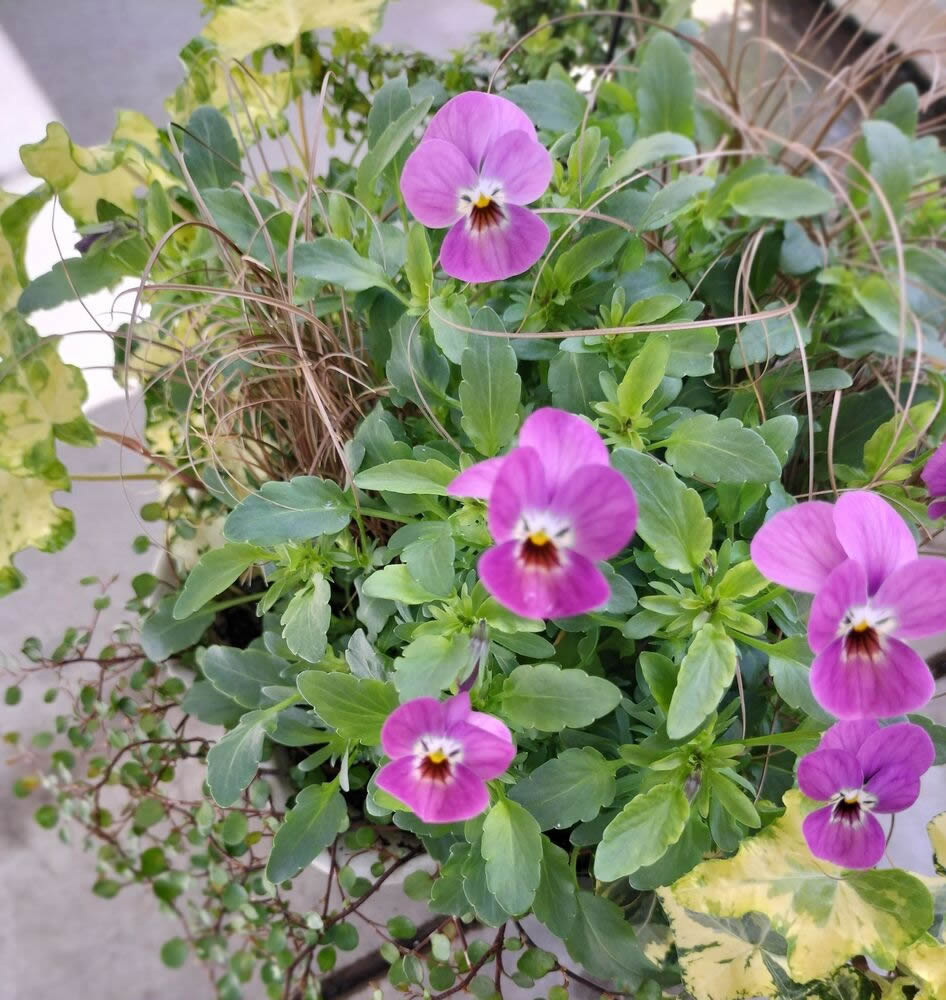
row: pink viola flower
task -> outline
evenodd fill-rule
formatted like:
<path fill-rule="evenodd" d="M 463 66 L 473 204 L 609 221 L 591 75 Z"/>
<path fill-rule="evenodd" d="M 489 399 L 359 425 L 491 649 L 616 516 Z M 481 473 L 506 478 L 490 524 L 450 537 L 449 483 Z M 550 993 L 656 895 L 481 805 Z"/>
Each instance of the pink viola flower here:
<path fill-rule="evenodd" d="M 477 567 L 484 586 L 502 605 L 527 618 L 569 617 L 601 608 L 611 595 L 608 582 L 596 563 L 620 552 L 634 534 L 638 505 L 628 480 L 610 466 L 608 450 L 590 423 L 573 414 L 549 407 L 535 411 L 522 425 L 518 445 L 503 457 L 486 460 L 461 473 L 447 488 L 451 495 L 486 499 L 489 531 L 497 544 L 482 554 Z"/>
<path fill-rule="evenodd" d="M 808 815 L 803 822 L 803 833 L 811 851 L 816 856 L 847 868 L 868 868 L 880 861 L 885 849 L 885 832 L 874 814 L 892 814 L 909 808 L 919 796 L 921 775 L 934 763 L 934 749 L 931 739 L 921 727 L 908 723 L 901 723 L 882 728 L 873 720 L 841 721 L 825 732 L 818 749 L 801 759 L 798 769 L 798 784 L 807 797 L 828 803 Z"/>
<path fill-rule="evenodd" d="M 401 191 L 409 211 L 424 225 L 433 228 L 450 227 L 441 248 L 440 263 L 446 273 L 460 280 L 479 283 L 504 279 L 524 272 L 538 260 L 549 242 L 549 229 L 537 215 L 523 207 L 540 197 L 548 186 L 554 168 L 550 155 L 537 139 L 536 131 L 528 116 L 509 100 L 492 94 L 470 91 L 452 98 L 434 115 L 419 146 L 407 159 L 401 177 Z"/>
<path fill-rule="evenodd" d="M 841 719 L 889 717 L 918 709 L 932 697 L 935 683 L 924 660 L 903 641 L 935 634 L 946 629 L 946 559 L 918 557 L 915 542 L 907 526 L 891 506 L 874 493 L 847 492 L 833 505 L 821 502 L 804 503 L 777 514 L 759 530 L 750 547 L 753 560 L 764 576 L 793 589 L 816 593 L 809 618 L 808 641 L 816 656 L 809 677 L 813 694 L 824 708 Z"/>
<path fill-rule="evenodd" d="M 943 443 L 925 463 L 921 476 L 933 502 L 929 505 L 928 514 L 931 519 L 936 519 L 946 516 L 946 443 Z"/>
<path fill-rule="evenodd" d="M 382 748 L 391 760 L 378 771 L 376 781 L 378 786 L 409 807 L 422 821 L 430 823 L 452 823 L 472 818 L 488 808 L 489 796 L 486 781 L 503 774 L 516 753 L 510 732 L 500 720 L 488 714 L 472 711 L 468 692 L 462 692 L 442 703 L 430 697 L 415 698 L 396 708 L 385 722 L 381 732 Z"/>

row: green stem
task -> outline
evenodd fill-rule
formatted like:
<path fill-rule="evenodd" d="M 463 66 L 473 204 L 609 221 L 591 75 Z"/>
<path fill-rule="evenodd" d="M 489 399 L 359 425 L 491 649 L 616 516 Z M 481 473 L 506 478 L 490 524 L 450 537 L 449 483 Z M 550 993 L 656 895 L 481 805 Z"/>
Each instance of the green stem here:
<path fill-rule="evenodd" d="M 364 516 L 376 517 L 382 519 L 394 520 L 403 523 L 413 523 L 416 519 L 413 517 L 395 514 L 391 512 L 362 506 L 359 512 Z"/>
<path fill-rule="evenodd" d="M 773 601 L 786 592 L 786 587 L 778 586 L 764 594 L 757 597 L 753 600 L 741 606 L 740 610 L 746 613 L 749 613 Z"/>
<path fill-rule="evenodd" d="M 227 600 L 208 605 L 201 610 L 205 612 L 210 611 L 215 612 L 236 606 L 260 600 L 263 595 L 259 593 L 252 593 L 243 595 Z"/>

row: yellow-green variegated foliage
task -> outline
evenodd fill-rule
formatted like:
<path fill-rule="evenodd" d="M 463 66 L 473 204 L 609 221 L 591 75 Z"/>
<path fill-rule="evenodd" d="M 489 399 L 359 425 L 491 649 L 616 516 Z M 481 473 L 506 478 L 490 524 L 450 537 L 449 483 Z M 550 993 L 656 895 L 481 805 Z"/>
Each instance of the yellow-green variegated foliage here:
<path fill-rule="evenodd" d="M 80 409 L 86 397 L 86 385 L 79 369 L 63 363 L 58 354 L 58 338 L 41 338 L 15 311 L 7 311 L 0 319 L 0 595 L 21 586 L 22 577 L 12 564 L 14 554 L 30 546 L 49 552 L 61 549 L 73 536 L 72 513 L 54 504 L 52 492 L 69 488 L 68 472 L 56 456 L 56 440 L 77 445 L 94 445 L 96 435 Z"/>
<path fill-rule="evenodd" d="M 222 59 L 241 59 L 255 51 L 273 45 L 291 45 L 299 35 L 312 30 L 344 28 L 372 32 L 377 29 L 384 0 L 237 0 L 232 4 L 218 7 L 201 34 L 215 45 Z"/>
<path fill-rule="evenodd" d="M 660 896 L 670 920 L 687 989 L 699 1000 L 736 1000 L 744 997 L 781 995 L 786 984 L 828 980 L 852 957 L 865 954 L 882 969 L 908 969 L 925 1000 L 946 996 L 946 947 L 943 942 L 943 914 L 946 909 L 946 878 L 926 879 L 898 870 L 848 871 L 813 857 L 803 837 L 800 824 L 811 805 L 795 790 L 785 795 L 786 814 L 756 836 L 745 841 L 731 859 L 704 861 Z M 946 817 L 939 817 L 930 826 L 930 836 L 940 857 L 946 840 Z"/>

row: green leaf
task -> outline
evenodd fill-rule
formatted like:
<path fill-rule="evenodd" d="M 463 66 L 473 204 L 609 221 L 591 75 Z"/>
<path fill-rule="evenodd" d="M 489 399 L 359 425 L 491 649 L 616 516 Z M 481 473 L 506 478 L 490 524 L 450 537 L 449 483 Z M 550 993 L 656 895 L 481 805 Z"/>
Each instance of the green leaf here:
<path fill-rule="evenodd" d="M 247 497 L 227 516 L 224 527 L 224 536 L 231 541 L 244 541 L 263 546 L 272 546 L 291 541 L 305 541 L 324 534 L 332 534 L 341 530 L 349 523 L 351 507 L 350 501 L 335 483 L 312 476 L 298 476 L 287 482 L 270 482 L 263 485 L 258 492 Z"/>
<path fill-rule="evenodd" d="M 498 927 L 503 925 L 509 920 L 511 915 L 499 902 L 489 887 L 487 879 L 487 865 L 479 850 L 481 839 L 477 837 L 462 867 L 463 891 L 478 920 L 490 926 Z"/>
<path fill-rule="evenodd" d="M 754 482 L 767 483 L 780 477 L 781 466 L 777 457 L 756 432 L 745 427 L 735 418 L 719 419 L 710 413 L 699 413 L 675 423 L 666 444 L 666 458 L 679 474 L 696 478 L 711 483 L 735 483 Z"/>
<path fill-rule="evenodd" d="M 689 60 L 679 42 L 667 32 L 657 31 L 644 49 L 637 78 L 636 94 L 639 111 L 639 127 L 642 135 L 669 132 L 692 135 L 694 130 L 694 82 Z"/>
<path fill-rule="evenodd" d="M 457 471 L 436 459 L 421 461 L 410 459 L 397 459 L 360 472 L 354 478 L 355 485 L 361 489 L 412 495 L 446 496 L 449 483 L 458 475 Z"/>
<path fill-rule="evenodd" d="M 404 647 L 402 655 L 395 660 L 393 681 L 402 702 L 423 696 L 437 697 L 453 683 L 462 669 L 470 663 L 470 641 L 468 635 L 461 633 L 450 637 L 439 635 L 422 635 Z"/>
<path fill-rule="evenodd" d="M 770 418 L 754 429 L 776 455 L 779 461 L 783 465 L 787 462 L 798 431 L 798 418 L 790 414 L 782 414 L 782 415 Z"/>
<path fill-rule="evenodd" d="M 373 260 L 361 256 L 350 243 L 333 237 L 320 237 L 310 242 L 298 243 L 294 248 L 292 261 L 293 271 L 296 276 L 332 284 L 349 291 L 361 291 L 373 287 L 388 288 L 392 287 L 382 267 Z"/>
<path fill-rule="evenodd" d="M 311 663 L 318 663 L 326 652 L 328 628 L 331 620 L 331 586 L 321 573 L 315 573 L 307 586 L 295 593 L 281 616 L 280 622 L 283 627 L 282 635 L 289 648 L 296 656 Z"/>
<path fill-rule="evenodd" d="M 433 522 L 440 530 L 427 532 L 415 541 L 405 546 L 400 556 L 407 566 L 411 576 L 422 588 L 441 597 L 448 597 L 454 590 L 454 578 L 455 544 L 448 524 L 444 522 Z"/>
<path fill-rule="evenodd" d="M 212 107 L 201 107 L 194 112 L 184 129 L 176 129 L 175 134 L 185 165 L 192 181 L 198 189 L 211 188 L 228 188 L 232 183 L 243 180 L 240 149 L 227 121 L 221 113 Z"/>
<path fill-rule="evenodd" d="M 267 879 L 277 884 L 294 876 L 332 843 L 342 826 L 347 814 L 347 807 L 335 781 L 320 785 L 310 785 L 300 791 L 275 835 L 266 869 Z"/>
<path fill-rule="evenodd" d="M 301 673 L 297 679 L 299 691 L 327 725 L 337 731 L 340 736 L 374 746 L 380 741 L 380 730 L 387 717 L 399 705 L 395 688 L 389 683 L 367 678 L 356 678 L 348 674 L 336 672 L 328 673 L 313 670 Z"/>
<path fill-rule="evenodd" d="M 612 454 L 612 463 L 628 479 L 635 491 L 639 509 L 637 532 L 652 549 L 658 562 L 666 568 L 689 573 L 699 567 L 712 545 L 712 521 L 706 516 L 699 493 L 683 484 L 670 467 L 642 453 L 622 448 Z"/>
<path fill-rule="evenodd" d="M 207 552 L 199 559 L 189 574 L 173 608 L 174 619 L 184 619 L 195 613 L 214 597 L 230 586 L 249 566 L 270 558 L 270 554 L 265 550 L 253 545 L 233 542 Z"/>
<path fill-rule="evenodd" d="M 664 783 L 634 797 L 605 829 L 595 855 L 594 872 L 597 879 L 604 881 L 614 881 L 658 860 L 682 835 L 691 807 L 679 785 Z"/>
<path fill-rule="evenodd" d="M 517 727 L 548 732 L 557 732 L 565 728 L 582 728 L 612 711 L 621 700 L 621 691 L 604 678 L 594 677 L 579 669 L 562 669 L 551 662 L 532 665 L 520 665 L 506 678 L 502 693 L 503 717 Z"/>
<path fill-rule="evenodd" d="M 235 728 L 222 737 L 210 750 L 207 757 L 207 780 L 211 794 L 218 805 L 225 807 L 232 805 L 256 776 L 262 756 L 267 729 L 276 721 L 265 711 L 248 713 Z"/>
<path fill-rule="evenodd" d="M 108 253 L 103 252 L 84 257 L 67 258 L 54 264 L 51 270 L 38 276 L 29 283 L 17 300 L 17 308 L 20 313 L 26 315 L 36 310 L 53 308 L 61 303 L 84 297 L 102 289 L 111 287 L 118 283 L 130 270 Z"/>
<path fill-rule="evenodd" d="M 577 883 L 566 852 L 551 842 L 548 837 L 542 835 L 542 854 L 540 882 L 533 903 L 533 912 L 536 918 L 558 937 L 564 939 L 572 928 L 577 908 Z"/>
<path fill-rule="evenodd" d="M 735 184 L 729 194 L 730 205 L 739 215 L 785 220 L 818 215 L 831 211 L 834 207 L 834 197 L 826 190 L 811 180 L 776 174 L 759 174 Z"/>
<path fill-rule="evenodd" d="M 508 86 L 503 90 L 503 96 L 514 102 L 530 117 L 537 127 L 553 132 L 562 133 L 578 129 L 583 119 L 586 108 L 586 100 L 571 84 L 561 80 L 533 80 L 527 83 Z"/>
<path fill-rule="evenodd" d="M 402 564 L 391 564 L 372 574 L 365 581 L 362 592 L 365 596 L 397 601 L 407 604 L 424 604 L 436 599 L 436 595 L 427 591 L 416 582 L 410 574 L 407 566 Z"/>
<path fill-rule="evenodd" d="M 751 364 L 767 363 L 771 358 L 788 355 L 799 349 L 799 339 L 795 331 L 795 326 L 790 316 L 777 316 L 769 319 L 759 319 L 746 324 L 738 334 L 730 352 L 730 365 L 735 368 L 748 368 Z M 804 345 L 810 344 L 811 334 L 810 327 L 798 323 L 800 342 Z"/>
<path fill-rule="evenodd" d="M 568 351 L 561 351 L 549 362 L 548 387 L 555 405 L 570 412 L 588 415 L 593 415 L 593 403 L 602 399 L 599 380 L 599 375 L 608 370 L 607 361 L 600 355 L 592 353 L 576 353 Z"/>
<path fill-rule="evenodd" d="M 762 824 L 754 804 L 735 783 L 720 772 L 710 770 L 704 772 L 712 793 L 722 807 L 737 821 L 751 828 L 757 829 Z"/>
<path fill-rule="evenodd" d="M 461 364 L 462 380 L 458 392 L 462 412 L 461 425 L 480 454 L 491 457 L 511 441 L 519 425 L 518 411 L 521 387 L 515 352 L 505 339 L 486 335 L 472 338 L 469 347 L 464 351 Z"/>
<path fill-rule="evenodd" d="M 915 450 L 923 436 L 936 416 L 939 403 L 931 400 L 911 407 L 906 414 L 900 412 L 877 428 L 864 446 L 864 469 L 867 477 L 875 477 L 884 470 L 894 465 L 906 454 Z"/>
<path fill-rule="evenodd" d="M 696 148 L 691 139 L 673 132 L 660 132 L 637 140 L 617 157 L 612 164 L 602 175 L 600 182 L 601 186 L 609 186 L 655 163 L 665 161 L 672 157 L 691 157 L 696 155 Z"/>
<path fill-rule="evenodd" d="M 221 836 L 225 844 L 231 846 L 238 845 L 243 842 L 247 835 L 248 831 L 248 822 L 245 814 L 240 811 L 234 811 L 227 815 L 221 831 Z"/>
<path fill-rule="evenodd" d="M 426 305 L 430 297 L 430 293 L 433 282 L 433 265 L 425 228 L 418 223 L 413 223 L 409 229 L 407 244 L 407 258 L 405 270 L 413 297 L 416 301 Z"/>
<path fill-rule="evenodd" d="M 632 927 L 625 919 L 620 908 L 609 900 L 586 891 L 579 891 L 576 896 L 577 904 L 576 918 L 565 940 L 569 955 L 586 972 L 633 991 L 641 984 L 643 978 L 658 972 L 645 957 Z"/>
<path fill-rule="evenodd" d="M 574 284 L 588 275 L 596 268 L 613 263 L 617 255 L 628 238 L 627 232 L 618 228 L 609 228 L 579 239 L 575 244 L 560 254 L 554 264 L 553 275 L 557 287 L 563 291 L 569 291 Z"/>
<path fill-rule="evenodd" d="M 529 812 L 517 803 L 505 799 L 496 803 L 489 811 L 483 824 L 481 847 L 482 856 L 486 863 L 486 878 L 489 889 L 503 908 L 512 915 L 524 914 L 531 908 L 541 877 L 542 841 L 539 825 Z"/>
<path fill-rule="evenodd" d="M 424 98 L 415 106 L 406 110 L 395 120 L 390 122 L 362 159 L 357 171 L 356 192 L 360 198 L 364 199 L 373 193 L 374 185 L 378 178 L 413 134 L 425 117 L 431 105 L 433 98 L 429 96 Z"/>
<path fill-rule="evenodd" d="M 160 952 L 160 956 L 163 963 L 170 968 L 175 969 L 182 967 L 189 956 L 189 945 L 185 939 L 179 937 L 175 937 L 163 943 Z"/>
<path fill-rule="evenodd" d="M 200 640 L 214 619 L 214 612 L 204 612 L 192 615 L 182 620 L 175 618 L 173 612 L 177 599 L 176 595 L 169 595 L 161 600 L 156 609 L 144 620 L 141 630 L 141 646 L 146 656 L 155 662 L 162 662 L 174 654 L 192 646 Z"/>
<path fill-rule="evenodd" d="M 819 722 L 830 723 L 834 719 L 819 706 L 811 692 L 809 678 L 810 666 L 813 655 L 805 638 L 800 636 L 788 638 L 770 646 L 768 650 L 769 661 L 768 666 L 777 693 L 790 707 L 801 711 Z"/>
<path fill-rule="evenodd" d="M 649 231 L 662 228 L 670 223 L 675 218 L 695 205 L 697 196 L 701 193 L 713 187 L 713 180 L 702 175 L 692 174 L 683 176 L 667 184 L 658 190 L 647 207 L 638 224 L 640 231 Z"/>
<path fill-rule="evenodd" d="M 455 294 L 448 299 L 441 296 L 431 299 L 428 319 L 436 344 L 447 358 L 455 364 L 460 364 L 465 350 L 469 346 L 474 335 L 457 327 L 472 328 L 472 319 L 469 308 L 464 298 Z"/>
<path fill-rule="evenodd" d="M 676 684 L 679 666 L 667 657 L 654 652 L 642 652 L 639 657 L 639 663 L 646 682 L 655 700 L 664 712 L 668 711 Z"/>
<path fill-rule="evenodd" d="M 788 945 L 788 970 L 797 983 L 823 979 L 854 955 L 866 955 L 883 969 L 894 969 L 900 952 L 927 930 L 933 920 L 930 893 L 918 878 L 898 870 L 845 871 L 812 855 L 800 829 L 807 806 L 799 792 L 790 790 L 785 795 L 786 814 L 753 837 L 744 841 L 732 859 L 705 861 L 673 886 L 673 895 L 677 902 L 691 911 L 739 919 L 753 910 L 768 917 L 774 930 L 785 937 Z"/>
<path fill-rule="evenodd" d="M 235 189 L 222 190 L 210 189 L 201 192 L 202 199 L 210 213 L 214 224 L 245 253 L 263 262 L 271 262 L 275 251 L 277 262 L 287 248 L 291 219 L 287 212 L 278 210 L 274 204 L 266 199 L 254 194 L 251 199 L 265 225 L 261 226 L 245 194 Z M 272 251 L 266 238 L 267 234 L 272 245 Z"/>
<path fill-rule="evenodd" d="M 281 674 L 289 667 L 286 661 L 261 649 L 238 649 L 229 646 L 215 645 L 206 650 L 201 665 L 205 675 L 218 691 L 248 709 L 257 709 L 266 700 L 262 692 L 265 687 L 282 685 L 287 683 Z"/>
<path fill-rule="evenodd" d="M 597 750 L 589 747 L 567 749 L 558 756 L 541 765 L 510 789 L 509 796 L 524 806 L 537 820 L 541 829 L 564 829 L 582 821 L 589 822 L 614 799 L 615 791 L 614 769 Z"/>
<path fill-rule="evenodd" d="M 211 725 L 221 725 L 230 727 L 236 724 L 246 709 L 232 699 L 218 691 L 210 681 L 198 680 L 190 687 L 180 704 L 181 711 Z"/>
<path fill-rule="evenodd" d="M 682 661 L 667 717 L 667 734 L 672 739 L 679 739 L 691 733 L 716 707 L 735 676 L 737 653 L 735 645 L 721 626 L 708 622 L 702 626 L 693 639 Z"/>
<path fill-rule="evenodd" d="M 643 348 L 631 362 L 617 390 L 617 400 L 621 415 L 626 419 L 633 420 L 641 415 L 646 404 L 660 385 L 665 375 L 670 353 L 670 344 L 668 339 L 657 335 L 651 335 L 647 339 Z"/>
<path fill-rule="evenodd" d="M 865 121 L 862 128 L 870 165 L 870 174 L 879 185 L 889 203 L 895 225 L 897 224 L 914 183 L 915 175 L 912 141 L 895 125 L 887 121 Z M 882 220 L 885 228 L 889 225 L 878 204 L 878 219 Z"/>

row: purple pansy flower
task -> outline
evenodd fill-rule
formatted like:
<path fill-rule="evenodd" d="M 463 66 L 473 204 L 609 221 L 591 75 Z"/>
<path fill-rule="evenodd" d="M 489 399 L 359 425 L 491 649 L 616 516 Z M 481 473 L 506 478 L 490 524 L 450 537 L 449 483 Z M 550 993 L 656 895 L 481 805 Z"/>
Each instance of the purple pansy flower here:
<path fill-rule="evenodd" d="M 921 474 L 922 479 L 933 501 L 928 507 L 928 516 L 932 519 L 936 519 L 946 516 L 946 443 L 943 443 L 933 454 L 926 463 Z"/>
<path fill-rule="evenodd" d="M 495 95 L 471 91 L 452 98 L 434 115 L 419 146 L 407 159 L 401 177 L 401 190 L 408 209 L 422 224 L 431 228 L 451 227 L 441 247 L 440 262 L 447 274 L 464 281 L 481 282 L 500 280 L 525 272 L 540 257 L 549 241 L 549 229 L 537 215 L 523 207 L 541 196 L 547 188 L 554 168 L 548 152 L 538 141 L 533 123 L 513 102 Z"/>
<path fill-rule="evenodd" d="M 479 814 L 489 806 L 489 794 L 485 782 L 503 773 L 516 753 L 509 730 L 499 719 L 487 714 L 472 711 L 468 692 L 462 692 L 442 703 L 430 697 L 415 698 L 396 708 L 385 722 L 381 732 L 382 747 L 391 760 L 378 771 L 376 781 L 378 786 L 411 808 L 422 821 L 430 823 L 450 823 L 466 820 Z"/>
<path fill-rule="evenodd" d="M 816 656 L 809 675 L 813 694 L 825 709 L 842 719 L 890 717 L 920 708 L 934 693 L 934 681 L 924 660 L 902 640 L 932 635 L 946 629 L 946 559 L 917 557 L 916 545 L 905 523 L 883 499 L 869 492 L 847 492 L 833 505 L 821 502 L 804 503 L 777 514 L 758 531 L 750 549 L 755 564 L 766 577 L 791 588 L 816 594 L 809 619 L 808 640 Z"/>
<path fill-rule="evenodd" d="M 518 446 L 503 457 L 486 460 L 461 473 L 447 488 L 451 495 L 476 497 L 488 500 L 488 525 L 496 546 L 483 553 L 477 567 L 485 588 L 503 605 L 524 617 L 547 618 L 574 616 L 602 607 L 611 595 L 608 582 L 596 563 L 617 554 L 632 537 L 638 513 L 634 492 L 624 477 L 610 466 L 608 450 L 590 423 L 573 414 L 550 407 L 535 411 L 522 425 Z"/>
<path fill-rule="evenodd" d="M 880 861 L 885 849 L 885 833 L 874 813 L 895 813 L 906 809 L 916 801 L 920 790 L 920 777 L 934 762 L 934 749 L 931 739 L 921 727 L 908 723 L 900 723 L 882 728 L 873 720 L 839 722 L 825 732 L 818 749 L 801 759 L 798 769 L 798 782 L 803 794 L 829 804 L 807 815 L 803 823 L 803 833 L 813 855 L 847 868 L 868 868 Z"/>

